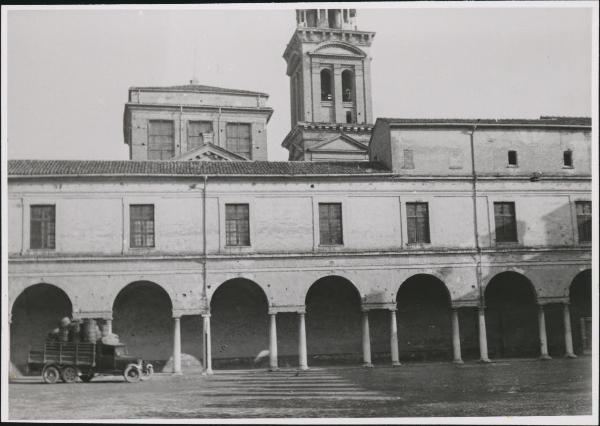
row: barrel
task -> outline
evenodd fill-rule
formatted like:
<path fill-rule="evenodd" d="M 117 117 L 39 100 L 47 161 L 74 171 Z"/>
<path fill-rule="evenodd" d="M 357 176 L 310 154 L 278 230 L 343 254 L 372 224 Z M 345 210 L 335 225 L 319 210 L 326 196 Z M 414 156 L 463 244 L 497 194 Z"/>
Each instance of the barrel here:
<path fill-rule="evenodd" d="M 84 321 L 83 328 L 83 332 L 84 340 L 88 342 L 95 343 L 98 337 L 97 336 L 97 329 L 98 327 L 96 321 L 93 319 L 85 319 Z"/>

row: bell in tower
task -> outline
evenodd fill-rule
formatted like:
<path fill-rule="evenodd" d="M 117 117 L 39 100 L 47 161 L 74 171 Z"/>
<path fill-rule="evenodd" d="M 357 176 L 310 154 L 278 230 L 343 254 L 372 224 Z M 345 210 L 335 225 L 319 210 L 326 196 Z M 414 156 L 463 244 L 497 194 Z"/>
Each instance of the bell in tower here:
<path fill-rule="evenodd" d="M 371 59 L 369 51 L 375 33 L 357 30 L 356 9 L 296 9 L 296 29 L 283 55 L 287 63 L 287 74 L 290 78 L 291 122 L 292 129 L 282 144 L 289 152 L 289 160 L 305 160 L 309 161 L 330 160 L 351 161 L 366 160 L 372 122 L 370 67 Z"/>

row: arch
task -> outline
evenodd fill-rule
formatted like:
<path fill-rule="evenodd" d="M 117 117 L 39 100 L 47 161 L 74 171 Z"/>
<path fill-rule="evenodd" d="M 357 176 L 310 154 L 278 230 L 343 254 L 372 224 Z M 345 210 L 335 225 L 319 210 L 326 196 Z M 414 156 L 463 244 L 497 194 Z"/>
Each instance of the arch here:
<path fill-rule="evenodd" d="M 505 271 L 495 275 L 486 286 L 484 292 L 486 311 L 486 323 L 488 342 L 488 348 L 491 356 L 500 357 L 506 357 L 529 356 L 534 357 L 539 355 L 539 342 L 537 316 L 537 297 L 535 289 L 530 280 L 523 274 L 513 271 Z"/>
<path fill-rule="evenodd" d="M 56 285 L 45 283 L 39 283 L 26 287 L 13 302 L 11 311 L 12 315 L 10 327 L 10 357 L 15 366 L 23 371 L 27 363 L 28 350 L 31 345 L 38 345 L 44 342 L 48 332 L 59 326 L 60 320 L 64 317 L 72 318 L 73 306 L 71 300 L 65 291 Z"/>
<path fill-rule="evenodd" d="M 340 54 L 352 56 L 356 56 L 364 58 L 367 56 L 363 50 L 358 47 L 346 42 L 337 40 L 335 41 L 328 41 L 324 42 L 316 47 L 313 53 L 322 54 Z"/>
<path fill-rule="evenodd" d="M 161 285 L 151 281 L 135 281 L 122 288 L 116 296 L 113 302 L 113 332 L 118 335 L 120 340 L 127 344 L 130 353 L 151 361 L 156 366 L 161 368 L 172 355 L 172 322 L 173 306 L 171 297 Z"/>
<path fill-rule="evenodd" d="M 570 313 L 572 326 L 574 350 L 576 354 L 580 354 L 585 353 L 591 350 L 591 331 L 592 303 L 592 277 L 591 268 L 578 273 L 572 281 L 569 288 Z"/>
<path fill-rule="evenodd" d="M 321 101 L 333 101 L 333 94 L 332 74 L 330 69 L 326 68 L 323 68 L 320 73 L 321 97 Z"/>
<path fill-rule="evenodd" d="M 399 343 L 399 352 L 401 357 L 415 360 L 436 359 L 451 359 L 452 355 L 451 306 L 451 296 L 446 284 L 438 277 L 432 274 L 419 273 L 410 277 L 401 284 L 396 294 L 397 320 Z"/>
<path fill-rule="evenodd" d="M 354 102 L 354 74 L 352 70 L 346 69 L 341 73 L 342 83 L 342 97 L 344 102 Z"/>
<path fill-rule="evenodd" d="M 216 368 L 237 366 L 252 367 L 262 367 L 268 362 L 268 357 L 259 357 L 260 353 L 268 348 L 268 316 L 269 304 L 267 295 L 261 286 L 252 280 L 241 278 L 235 278 L 226 281 L 219 285 L 212 295 L 210 301 L 213 363 Z"/>
<path fill-rule="evenodd" d="M 311 285 L 305 296 L 307 348 L 310 359 L 309 364 L 340 362 L 358 363 L 362 359 L 361 348 L 361 296 L 359 291 L 349 279 L 338 275 L 333 275 L 320 278 Z"/>

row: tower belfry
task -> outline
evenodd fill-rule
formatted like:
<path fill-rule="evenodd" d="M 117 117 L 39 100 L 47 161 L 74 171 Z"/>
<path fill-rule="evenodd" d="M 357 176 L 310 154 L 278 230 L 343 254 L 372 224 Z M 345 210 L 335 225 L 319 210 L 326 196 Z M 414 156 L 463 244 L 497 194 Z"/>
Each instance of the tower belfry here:
<path fill-rule="evenodd" d="M 355 9 L 296 9 L 296 28 L 283 56 L 287 63 L 287 74 L 290 78 L 291 120 L 292 129 L 281 145 L 289 149 L 289 160 L 354 160 L 367 159 L 367 147 L 372 127 L 372 112 L 369 50 L 375 33 L 357 30 L 357 15 Z"/>

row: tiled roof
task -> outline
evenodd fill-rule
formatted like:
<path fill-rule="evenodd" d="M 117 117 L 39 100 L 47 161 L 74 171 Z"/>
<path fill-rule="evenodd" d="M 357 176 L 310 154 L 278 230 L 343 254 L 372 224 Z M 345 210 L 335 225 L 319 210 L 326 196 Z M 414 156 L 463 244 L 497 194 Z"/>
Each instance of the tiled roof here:
<path fill-rule="evenodd" d="M 269 97 L 269 95 L 265 93 L 245 90 L 223 88 L 212 86 L 193 84 L 188 84 L 186 85 L 165 86 L 131 87 L 128 90 L 155 91 L 175 91 L 198 92 L 207 93 L 230 94 L 261 96 Z"/>
<path fill-rule="evenodd" d="M 98 161 L 76 160 L 8 160 L 8 177 L 25 176 L 173 176 L 200 176 L 204 175 L 215 176 L 237 176 L 241 175 L 252 176 L 299 176 L 322 175 L 360 175 L 387 174 L 391 173 L 383 164 L 376 162 L 338 162 L 242 161 L 212 162 L 194 161 Z"/>
<path fill-rule="evenodd" d="M 591 126 L 591 117 L 575 117 L 553 116 L 542 116 L 538 119 L 452 119 L 444 118 L 436 119 L 428 118 L 424 119 L 414 118 L 379 118 L 376 119 L 390 123 L 403 124 L 466 124 L 470 125 L 474 124 L 483 125 L 547 125 L 570 126 Z"/>

